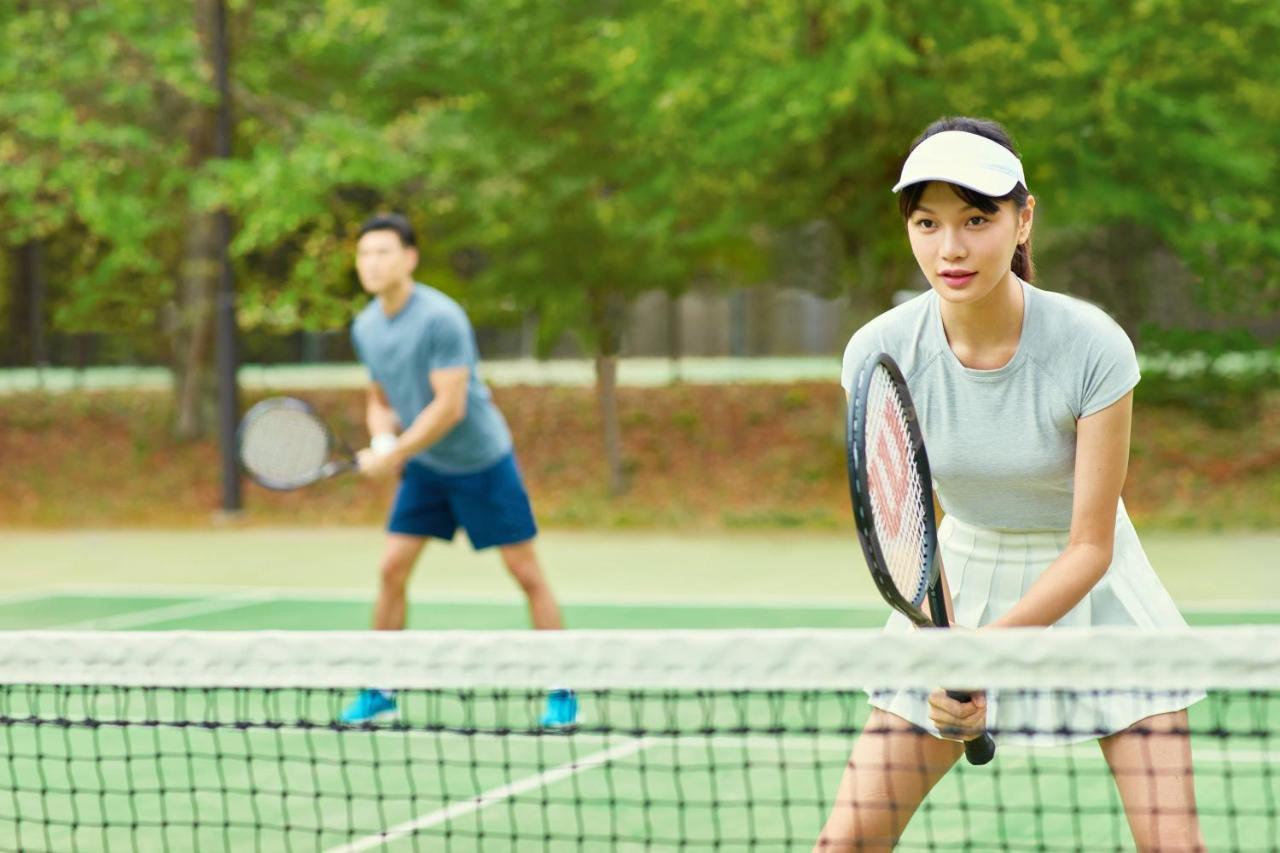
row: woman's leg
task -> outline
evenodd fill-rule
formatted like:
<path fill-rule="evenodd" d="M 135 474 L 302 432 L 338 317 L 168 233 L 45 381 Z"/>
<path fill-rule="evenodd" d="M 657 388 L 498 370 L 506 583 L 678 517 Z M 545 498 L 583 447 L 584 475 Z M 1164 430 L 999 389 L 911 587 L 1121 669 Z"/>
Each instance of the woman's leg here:
<path fill-rule="evenodd" d="M 875 708 L 854 746 L 843 775 L 831 813 L 814 848 L 815 852 L 828 853 L 835 851 L 890 851 L 927 793 L 952 766 L 963 752 L 962 743 L 934 738 L 894 714 Z"/>
<path fill-rule="evenodd" d="M 1124 731 L 1101 739 L 1099 743 L 1114 776 L 1137 847 L 1141 851 L 1159 851 L 1163 853 L 1195 853 L 1206 850 L 1197 814 L 1187 711 L 1183 710 L 1146 717 Z"/>

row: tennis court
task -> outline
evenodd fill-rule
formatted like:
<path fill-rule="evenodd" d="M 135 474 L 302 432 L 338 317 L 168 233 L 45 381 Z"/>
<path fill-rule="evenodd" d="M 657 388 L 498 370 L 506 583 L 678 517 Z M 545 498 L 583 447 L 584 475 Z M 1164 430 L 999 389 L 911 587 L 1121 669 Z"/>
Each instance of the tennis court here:
<path fill-rule="evenodd" d="M 7 849 L 424 849 L 428 850 L 569 849 L 802 849 L 819 827 L 865 705 L 860 693 L 772 692 L 717 696 L 700 691 L 582 692 L 584 726 L 574 734 L 537 733 L 540 691 L 424 691 L 406 695 L 398 724 L 370 729 L 344 729 L 331 724 L 350 691 L 329 689 L 164 691 L 141 688 L 97 691 L 9 687 L 4 698 L 6 719 L 96 720 L 95 725 L 8 724 L 3 786 L 14 792 L 0 807 L 0 847 Z M 1096 746 L 1008 750 L 989 768 L 960 767 L 933 793 L 899 849 L 932 849 L 984 838 L 1000 849 L 1130 849 L 1122 811 Z M 8 630 L 105 631 L 359 631 L 368 621 L 369 595 L 358 591 L 226 586 L 66 584 L 16 592 L 0 600 L 0 623 Z M 1194 712 L 1198 790 L 1208 838 L 1231 841 L 1232 849 L 1271 849 L 1280 834 L 1280 751 L 1275 694 L 1211 698 Z M 881 625 L 885 609 L 871 601 L 860 602 L 583 599 L 568 595 L 565 616 L 575 628 L 858 628 Z M 411 626 L 443 629 L 517 629 L 526 623 L 520 604 L 508 597 L 438 593 L 414 602 Z M 1280 624 L 1280 608 L 1187 607 L 1189 620 L 1198 625 Z M 1227 739 L 1207 734 L 1225 728 L 1241 734 Z"/>

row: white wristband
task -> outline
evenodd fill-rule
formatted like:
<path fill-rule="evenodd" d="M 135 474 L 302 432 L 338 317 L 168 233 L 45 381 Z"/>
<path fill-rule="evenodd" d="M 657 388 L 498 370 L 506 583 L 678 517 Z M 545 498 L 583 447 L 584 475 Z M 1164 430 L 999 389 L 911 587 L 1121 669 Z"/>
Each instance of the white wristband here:
<path fill-rule="evenodd" d="M 396 435 L 392 433 L 381 433 L 371 437 L 370 448 L 379 456 L 383 456 L 388 454 L 396 447 L 398 439 Z"/>

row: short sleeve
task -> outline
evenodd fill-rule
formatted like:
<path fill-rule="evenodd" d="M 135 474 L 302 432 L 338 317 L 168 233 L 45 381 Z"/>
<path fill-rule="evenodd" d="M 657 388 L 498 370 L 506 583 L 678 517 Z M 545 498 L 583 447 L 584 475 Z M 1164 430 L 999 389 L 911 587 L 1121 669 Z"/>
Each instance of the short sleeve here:
<path fill-rule="evenodd" d="M 360 344 L 357 324 L 353 323 L 351 328 L 350 339 L 353 350 L 358 360 L 364 363 L 364 356 Z"/>
<path fill-rule="evenodd" d="M 356 357 L 366 368 L 369 372 L 371 381 L 376 381 L 373 372 L 372 366 L 367 359 L 361 344 L 359 319 L 352 323 L 350 338 L 353 350 Z"/>
<path fill-rule="evenodd" d="M 1078 417 L 1083 418 L 1101 411 L 1116 402 L 1138 384 L 1140 374 L 1135 350 L 1132 343 L 1121 327 L 1100 309 L 1095 318 L 1096 327 L 1091 334 L 1079 386 Z"/>
<path fill-rule="evenodd" d="M 460 310 L 442 312 L 432 319 L 425 343 L 428 371 L 473 365 L 477 359 L 474 337 L 469 323 L 464 314 Z"/>
<path fill-rule="evenodd" d="M 885 351 L 882 338 L 870 324 L 855 332 L 846 347 L 842 361 L 841 384 L 847 394 L 852 395 L 856 383 L 863 367 L 870 357 Z"/>

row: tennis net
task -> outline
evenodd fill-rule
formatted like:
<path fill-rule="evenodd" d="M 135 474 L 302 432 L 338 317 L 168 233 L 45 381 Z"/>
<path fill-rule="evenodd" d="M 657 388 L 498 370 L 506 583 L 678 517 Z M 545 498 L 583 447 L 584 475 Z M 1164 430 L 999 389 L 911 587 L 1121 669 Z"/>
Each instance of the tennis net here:
<path fill-rule="evenodd" d="M 1280 628 L 1230 628 L 1155 633 L 1117 629 L 977 633 L 926 631 L 891 637 L 875 631 L 448 632 L 0 633 L 0 850 L 105 850 L 809 850 L 819 837 L 855 740 L 868 719 L 867 689 L 927 690 L 940 685 L 1067 701 L 1084 695 L 1114 701 L 1208 691 L 1189 715 L 1199 820 L 1210 850 L 1273 851 L 1280 847 Z M 1087 713 L 1049 731 L 993 731 L 999 752 L 985 768 L 959 763 L 925 799 L 897 850 L 1133 850 L 1123 805 Z M 335 723 L 355 691 L 368 686 L 397 691 L 399 718 L 374 726 Z M 539 724 L 550 687 L 574 689 L 580 713 L 572 730 L 549 730 Z M 1029 737 L 1052 745 L 1023 746 Z"/>

